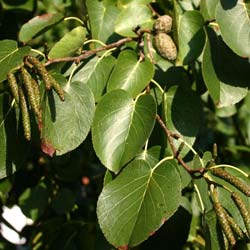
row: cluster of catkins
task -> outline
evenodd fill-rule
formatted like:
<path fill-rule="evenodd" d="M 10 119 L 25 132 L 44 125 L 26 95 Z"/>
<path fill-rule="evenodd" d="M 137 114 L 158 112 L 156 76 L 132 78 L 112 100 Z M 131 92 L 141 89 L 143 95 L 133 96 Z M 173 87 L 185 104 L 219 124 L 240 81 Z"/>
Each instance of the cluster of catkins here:
<path fill-rule="evenodd" d="M 246 232 L 243 232 L 241 228 L 234 219 L 216 198 L 213 204 L 215 212 L 222 230 L 223 234 L 225 249 L 229 249 L 235 245 L 237 240 L 250 240 L 250 213 L 248 210 L 247 206 L 241 196 L 239 192 L 231 192 L 231 196 L 232 200 L 236 205 L 241 215 L 244 222 L 246 228 Z M 240 179 L 226 171 L 220 168 L 212 168 L 211 170 L 212 174 L 226 181 L 237 188 L 240 191 L 247 196 L 250 197 L 250 186 L 244 182 Z"/>
<path fill-rule="evenodd" d="M 164 15 L 157 18 L 154 24 L 154 32 L 156 33 L 154 37 L 154 45 L 159 54 L 164 58 L 165 58 L 171 61 L 175 60 L 177 56 L 177 49 L 175 44 L 172 39 L 168 34 L 171 30 L 172 26 L 172 18 L 168 15 Z"/>
<path fill-rule="evenodd" d="M 42 63 L 36 58 L 31 56 L 27 56 L 24 60 L 24 64 L 20 68 L 14 72 L 10 71 L 7 75 L 7 78 L 11 93 L 16 103 L 20 109 L 21 113 L 24 132 L 24 135 L 27 140 L 31 140 L 31 125 L 30 120 L 29 109 L 31 109 L 36 117 L 38 122 L 38 126 L 41 127 L 42 121 L 42 113 L 40 105 L 40 93 L 39 86 L 37 82 L 31 75 L 29 72 L 29 68 L 33 68 L 43 81 L 47 90 L 54 89 L 62 101 L 64 101 L 64 91 L 60 85 L 48 72 Z"/>

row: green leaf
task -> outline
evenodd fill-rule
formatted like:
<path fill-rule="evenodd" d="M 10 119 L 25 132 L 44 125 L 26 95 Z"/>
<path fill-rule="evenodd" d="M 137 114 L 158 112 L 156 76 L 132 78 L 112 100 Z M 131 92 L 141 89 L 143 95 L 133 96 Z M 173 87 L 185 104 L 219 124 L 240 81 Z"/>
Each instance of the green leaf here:
<path fill-rule="evenodd" d="M 139 25 L 142 29 L 151 29 L 153 25 L 152 15 L 151 11 L 146 5 L 140 4 L 129 4 L 127 8 L 123 9 L 117 18 L 115 26 L 115 32 L 119 34 L 120 35 L 127 37 L 134 37 L 138 36 L 133 31 L 133 29 Z"/>
<path fill-rule="evenodd" d="M 26 23 L 22 25 L 22 26 L 19 33 L 19 39 L 20 41 L 25 43 L 27 42 L 36 36 L 41 34 L 46 31 L 52 26 L 62 21 L 63 19 L 63 15 L 59 13 L 47 13 L 33 18 Z"/>
<path fill-rule="evenodd" d="M 215 19 L 215 13 L 217 5 L 219 1 L 220 0 L 201 0 L 200 5 L 200 10 L 205 20 L 211 20 Z"/>
<path fill-rule="evenodd" d="M 70 56 L 74 55 L 77 50 L 82 46 L 84 41 L 86 38 L 86 29 L 81 26 L 78 26 L 65 35 L 62 39 L 53 46 L 48 55 L 49 58 L 57 58 Z"/>
<path fill-rule="evenodd" d="M 148 163 L 143 160 L 135 160 L 128 165 L 115 180 L 112 181 L 105 186 L 99 198 L 97 206 L 97 213 L 100 226 L 107 240 L 118 248 L 125 249 L 126 246 L 133 246 L 137 245 L 146 239 L 157 230 L 158 230 L 163 223 L 171 217 L 180 205 L 181 197 L 181 186 L 179 174 L 176 169 L 177 165 L 175 160 L 166 158 L 159 162 L 152 168 Z"/>
<path fill-rule="evenodd" d="M 221 34 L 224 41 L 235 53 L 242 57 L 246 58 L 250 57 L 250 21 L 246 5 L 243 1 L 236 1 L 220 0 L 217 7 L 216 12 L 216 20 L 219 25 Z"/>
<path fill-rule="evenodd" d="M 0 69 L 1 67 L 0 74 L 0 82 L 6 80 L 7 73 L 14 68 L 22 64 L 23 62 L 23 58 L 27 55 L 28 55 L 30 51 L 30 47 L 27 46 L 19 48 L 17 46 L 17 42 L 13 40 L 4 40 L 0 41 L 0 49 L 1 47 L 0 56 Z"/>
<path fill-rule="evenodd" d="M 108 83 L 107 90 L 110 91 L 116 89 L 124 89 L 133 97 L 137 96 L 150 82 L 153 77 L 154 73 L 154 68 L 152 63 L 148 60 L 140 61 L 137 56 L 135 52 L 130 50 L 126 50 L 121 52 L 119 56 L 115 67 L 111 75 Z"/>
<path fill-rule="evenodd" d="M 148 138 L 153 128 L 155 122 L 156 106 L 154 99 L 151 95 L 143 95 L 139 97 L 134 101 L 125 90 L 115 90 L 104 95 L 98 104 L 96 110 L 92 127 L 92 137 L 93 145 L 97 155 L 105 167 L 116 173 L 140 151 Z"/>
<path fill-rule="evenodd" d="M 89 17 L 90 21 L 91 30 L 92 38 L 95 39 L 99 40 L 105 43 L 110 40 L 114 32 L 114 27 L 115 21 L 120 11 L 119 10 L 114 4 L 105 4 L 105 1 L 93 0 L 87 0 L 86 3 Z"/>
<path fill-rule="evenodd" d="M 78 147 L 85 139 L 89 132 L 93 117 L 95 105 L 94 104 L 94 97 L 88 85 L 77 82 L 73 82 L 69 85 L 66 85 L 65 90 L 65 101 L 62 102 L 56 93 L 49 93 L 45 98 L 43 105 L 42 141 L 42 148 L 47 148 L 52 151 L 50 155 L 53 154 L 53 149 L 56 151 L 56 155 L 62 155 Z"/>
<path fill-rule="evenodd" d="M 45 212 L 45 209 L 48 204 L 49 200 L 49 191 L 45 185 L 44 183 L 40 183 L 36 186 L 31 188 L 27 188 L 20 196 L 18 202 L 24 214 L 28 217 L 35 221 L 36 220 Z"/>
<path fill-rule="evenodd" d="M 197 11 L 186 11 L 188 12 L 184 12 L 184 14 L 179 16 L 178 27 L 178 56 L 177 60 L 182 63 L 184 64 L 188 64 L 194 60 L 199 56 L 202 51 L 205 41 L 205 33 L 203 29 L 204 22 L 203 18 L 199 12 Z"/>
<path fill-rule="evenodd" d="M 107 56 L 109 57 L 101 58 L 95 57 L 93 58 L 86 64 L 73 76 L 72 81 L 79 81 L 88 85 L 92 91 L 95 97 L 95 100 L 98 101 L 102 95 L 105 88 L 111 72 L 116 62 L 115 58 L 111 56 Z"/>
<path fill-rule="evenodd" d="M 207 31 L 207 38 L 205 47 L 203 53 L 202 72 L 206 86 L 215 104 L 219 107 L 223 107 L 230 106 L 242 100 L 246 96 L 248 92 L 247 87 L 249 84 L 249 80 L 248 73 L 250 69 L 250 66 L 247 59 L 241 58 L 233 53 L 217 36 L 213 30 L 209 28 Z"/>
<path fill-rule="evenodd" d="M 166 124 L 169 130 L 173 131 L 172 132 L 180 134 L 185 141 L 191 145 L 193 144 L 199 131 L 202 119 L 202 105 L 200 100 L 197 94 L 189 89 L 174 86 L 169 89 L 165 95 L 165 110 Z M 184 154 L 190 150 L 187 148 L 185 146 L 181 153 Z M 175 141 L 177 149 L 180 143 L 177 141 Z"/>
<path fill-rule="evenodd" d="M 223 238 L 221 229 L 218 226 L 219 221 L 218 223 L 217 217 L 214 210 L 209 210 L 209 211 L 205 213 L 205 224 L 206 222 L 205 229 L 206 229 L 205 234 L 206 244 L 207 248 L 206 249 L 216 250 L 221 249 L 225 249 L 225 247 L 223 245 Z"/>

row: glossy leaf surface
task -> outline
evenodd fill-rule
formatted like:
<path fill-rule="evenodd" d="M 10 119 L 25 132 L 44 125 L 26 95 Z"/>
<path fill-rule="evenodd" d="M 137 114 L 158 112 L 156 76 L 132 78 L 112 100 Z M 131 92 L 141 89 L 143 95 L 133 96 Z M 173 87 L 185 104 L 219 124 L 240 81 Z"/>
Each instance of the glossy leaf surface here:
<path fill-rule="evenodd" d="M 136 53 L 130 50 L 126 50 L 121 52 L 119 56 L 115 67 L 111 75 L 108 83 L 107 90 L 110 91 L 116 89 L 123 89 L 127 91 L 133 98 L 140 93 L 150 82 L 154 74 L 153 64 L 149 60 L 140 61 Z"/>
<path fill-rule="evenodd" d="M 102 162 L 104 166 L 116 173 L 139 152 L 148 138 L 154 125 L 156 112 L 155 102 L 152 96 L 148 95 L 142 95 L 134 101 L 125 90 L 115 90 L 106 94 L 100 101 L 97 106 L 92 127 L 92 135 L 93 145 L 97 155 Z"/>
<path fill-rule="evenodd" d="M 152 167 L 145 160 L 135 160 L 129 164 L 117 178 L 106 185 L 103 190 L 99 198 L 97 206 L 98 219 L 105 236 L 109 242 L 117 247 L 134 246 L 146 239 L 152 234 L 176 211 L 180 204 L 181 194 L 181 187 L 180 178 L 176 169 L 177 165 L 174 159 L 167 159 L 158 163 Z"/>

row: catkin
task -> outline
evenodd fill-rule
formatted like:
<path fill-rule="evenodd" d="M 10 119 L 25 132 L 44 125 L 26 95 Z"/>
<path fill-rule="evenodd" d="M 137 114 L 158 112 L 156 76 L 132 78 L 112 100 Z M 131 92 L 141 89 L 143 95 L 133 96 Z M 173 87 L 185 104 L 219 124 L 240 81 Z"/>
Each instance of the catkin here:
<path fill-rule="evenodd" d="M 235 192 L 233 192 L 232 191 L 231 196 L 238 208 L 240 212 L 242 217 L 247 230 L 248 236 L 249 238 L 250 236 L 250 215 L 246 206 L 244 202 L 239 194 Z"/>
<path fill-rule="evenodd" d="M 250 196 L 250 185 L 245 184 L 244 182 L 235 176 L 228 172 L 220 168 L 211 168 L 211 170 L 212 174 L 221 178 L 225 180 L 237 188 L 246 195 L 249 196 Z"/>
<path fill-rule="evenodd" d="M 236 240 L 234 236 L 233 232 L 227 219 L 227 216 L 225 211 L 221 204 L 219 202 L 215 202 L 214 204 L 214 208 L 218 219 L 223 231 L 225 234 L 231 246 L 234 246 L 236 244 Z"/>
<path fill-rule="evenodd" d="M 57 81 L 51 76 L 50 76 L 52 87 L 55 91 L 61 100 L 62 101 L 66 100 L 65 99 L 65 94 L 63 89 Z"/>
<path fill-rule="evenodd" d="M 226 212 L 227 219 L 234 233 L 241 239 L 245 238 L 244 237 L 244 234 L 241 228 L 240 227 L 232 217 Z"/>
<path fill-rule="evenodd" d="M 21 73 L 24 85 L 26 89 L 28 98 L 32 109 L 37 116 L 39 115 L 40 111 L 39 106 L 36 99 L 36 95 L 35 95 L 31 77 L 27 70 L 23 67 L 21 67 Z"/>
<path fill-rule="evenodd" d="M 36 58 L 32 56 L 27 56 L 27 61 L 33 65 L 36 69 L 38 73 L 41 77 L 43 80 L 45 84 L 46 89 L 48 90 L 52 88 L 50 76 L 43 64 Z"/>
<path fill-rule="evenodd" d="M 24 135 L 27 140 L 30 141 L 31 137 L 31 131 L 30 118 L 28 109 L 27 104 L 23 91 L 21 87 L 19 87 L 19 102 L 22 118 L 23 127 L 24 131 Z"/>
<path fill-rule="evenodd" d="M 169 33 L 171 31 L 172 25 L 172 17 L 171 17 L 168 15 L 165 15 L 158 17 L 156 20 L 154 24 L 154 28 L 155 32 L 160 32 Z"/>
<path fill-rule="evenodd" d="M 7 75 L 7 78 L 10 89 L 13 96 L 17 104 L 19 103 L 18 85 L 17 82 L 16 78 L 14 74 L 14 73 L 9 72 Z"/>

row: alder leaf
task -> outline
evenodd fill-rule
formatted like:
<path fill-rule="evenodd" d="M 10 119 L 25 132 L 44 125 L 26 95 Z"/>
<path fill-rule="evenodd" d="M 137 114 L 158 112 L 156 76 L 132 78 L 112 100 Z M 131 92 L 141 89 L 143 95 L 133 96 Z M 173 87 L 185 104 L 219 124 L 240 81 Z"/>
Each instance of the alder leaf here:
<path fill-rule="evenodd" d="M 134 101 L 125 90 L 113 90 L 102 97 L 97 106 L 92 127 L 92 137 L 93 145 L 97 155 L 105 167 L 116 173 L 140 151 L 148 138 L 153 128 L 155 122 L 156 106 L 154 99 L 151 95 L 141 95 Z"/>
<path fill-rule="evenodd" d="M 23 24 L 20 30 L 19 35 L 19 39 L 20 41 L 25 43 L 27 42 L 36 36 L 41 34 L 46 31 L 52 26 L 62 21 L 63 19 L 63 15 L 59 13 L 48 13 L 38 16 L 36 16 L 28 21 L 27 23 Z"/>
<path fill-rule="evenodd" d="M 5 81 L 9 72 L 9 71 L 23 63 L 23 58 L 27 55 L 29 54 L 31 48 L 27 46 L 19 48 L 17 46 L 17 42 L 13 40 L 3 40 L 1 41 L 0 42 L 0 69 L 1 67 L 0 74 L 0 82 Z"/>
<path fill-rule="evenodd" d="M 82 46 L 84 41 L 86 38 L 86 29 L 81 26 L 78 26 L 69 32 L 64 36 L 63 36 L 59 42 L 55 43 L 55 44 L 50 51 L 48 55 L 49 58 L 57 58 L 70 56 L 74 55 L 77 50 Z"/>
<path fill-rule="evenodd" d="M 128 165 L 115 180 L 109 182 L 105 186 L 98 200 L 97 209 L 98 220 L 101 228 L 107 240 L 116 247 L 120 249 L 126 249 L 130 246 L 135 246 L 145 240 L 157 230 L 160 228 L 163 223 L 171 217 L 180 205 L 181 197 L 181 181 L 177 169 L 177 165 L 175 160 L 165 158 L 152 167 L 144 160 L 135 160 Z"/>
<path fill-rule="evenodd" d="M 42 106 L 43 110 L 43 114 L 42 131 L 41 135 L 42 143 L 41 147 L 45 150 L 46 153 L 52 156 L 55 150 L 56 155 L 62 155 L 78 147 L 84 140 L 89 132 L 93 117 L 95 105 L 94 104 L 94 97 L 88 85 L 77 82 L 73 82 L 69 85 L 66 85 L 65 90 L 65 101 L 61 101 L 57 94 L 50 92 L 46 96 Z"/>
<path fill-rule="evenodd" d="M 146 60 L 142 61 L 139 60 L 137 55 L 134 51 L 128 50 L 124 50 L 126 51 L 121 52 L 119 56 L 115 67 L 110 77 L 107 88 L 107 92 L 116 89 L 123 89 L 130 93 L 132 97 L 136 96 L 148 85 L 153 77 L 154 73 L 154 69 L 153 65 L 150 61 Z"/>
<path fill-rule="evenodd" d="M 243 0 L 233 1 L 224 0 L 220 0 L 217 7 L 216 12 L 216 21 L 218 22 L 222 38 L 227 45 L 237 54 L 242 57 L 246 58 L 250 58 L 250 21 L 246 5 Z"/>
<path fill-rule="evenodd" d="M 84 65 L 83 66 L 76 74 L 72 77 L 72 81 L 79 81 L 88 85 L 92 91 L 95 97 L 95 100 L 98 101 L 102 95 L 106 86 L 108 80 L 110 76 L 110 74 L 116 62 L 116 60 L 113 56 L 109 56 L 104 58 L 95 57 L 88 61 L 88 63 Z"/>

